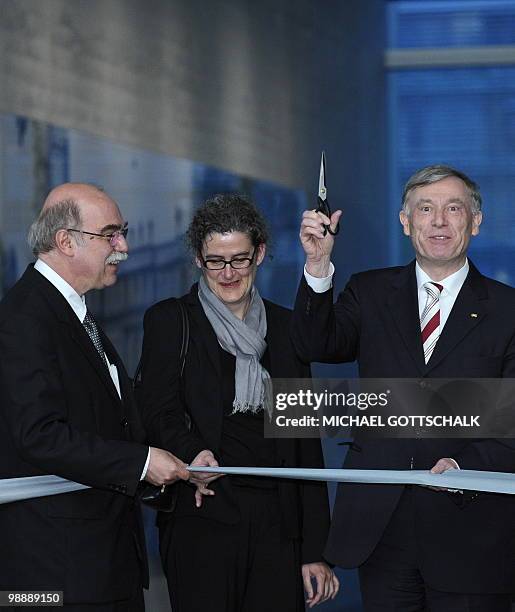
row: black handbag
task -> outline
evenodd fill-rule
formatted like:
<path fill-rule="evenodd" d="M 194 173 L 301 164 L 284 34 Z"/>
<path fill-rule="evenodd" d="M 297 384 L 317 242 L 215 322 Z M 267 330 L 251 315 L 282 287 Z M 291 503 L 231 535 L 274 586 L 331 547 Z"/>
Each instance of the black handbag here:
<path fill-rule="evenodd" d="M 146 484 L 140 489 L 139 498 L 142 503 L 151 508 L 157 511 L 166 512 L 172 512 L 175 508 L 178 490 L 174 485 L 166 485 L 158 486 L 150 484 Z M 176 302 L 180 310 L 182 329 L 182 339 L 179 362 L 180 364 L 180 377 L 182 377 L 189 343 L 189 321 L 186 309 L 182 302 L 179 298 Z M 133 388 L 140 407 L 141 405 L 139 395 L 141 384 L 141 372 L 142 364 L 140 358 L 133 381 Z"/>

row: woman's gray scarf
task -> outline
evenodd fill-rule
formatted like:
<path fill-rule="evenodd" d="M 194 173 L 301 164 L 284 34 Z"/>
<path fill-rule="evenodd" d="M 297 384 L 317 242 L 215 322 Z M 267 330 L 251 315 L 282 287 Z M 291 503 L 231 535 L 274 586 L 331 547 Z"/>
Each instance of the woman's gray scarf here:
<path fill-rule="evenodd" d="M 270 384 L 264 385 L 266 380 L 270 380 L 270 376 L 266 369 L 259 363 L 267 347 L 265 340 L 267 329 L 266 314 L 264 304 L 257 289 L 253 287 L 250 294 L 250 303 L 244 321 L 236 317 L 209 288 L 203 277 L 200 277 L 198 295 L 204 311 L 216 334 L 219 343 L 223 349 L 236 357 L 235 378 L 235 395 L 232 414 L 239 412 L 243 413 L 250 412 L 255 413 L 266 407 L 267 414 L 271 415 L 272 404 L 269 397 Z"/>

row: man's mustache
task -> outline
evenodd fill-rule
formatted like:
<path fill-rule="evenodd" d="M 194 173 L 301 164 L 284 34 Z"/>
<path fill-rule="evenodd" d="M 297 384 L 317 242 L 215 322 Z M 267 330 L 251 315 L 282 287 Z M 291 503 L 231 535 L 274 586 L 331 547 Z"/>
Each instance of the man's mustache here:
<path fill-rule="evenodd" d="M 128 256 L 128 254 L 127 253 L 117 252 L 113 252 L 108 256 L 106 260 L 106 264 L 116 264 L 123 261 L 127 260 Z"/>

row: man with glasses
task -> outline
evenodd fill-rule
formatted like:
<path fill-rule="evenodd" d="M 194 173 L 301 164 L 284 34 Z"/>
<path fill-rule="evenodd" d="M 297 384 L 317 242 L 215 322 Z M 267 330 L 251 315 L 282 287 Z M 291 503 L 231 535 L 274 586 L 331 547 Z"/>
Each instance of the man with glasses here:
<path fill-rule="evenodd" d="M 37 220 L 30 227 L 29 242 L 37 259 L 0 303 L 0 479 L 52 474 L 91 486 L 83 491 L 16 502 L 0 507 L 0 531 L 2 535 L 2 554 L 0 558 L 0 590 L 63 590 L 65 611 L 132 612 L 144 610 L 142 587 L 149 582 L 141 517 L 134 496 L 141 479 L 159 485 L 189 478 L 184 464 L 167 451 L 143 445 L 145 436 L 133 398 L 130 382 L 118 354 L 86 308 L 85 294 L 92 289 L 102 289 L 115 283 L 119 264 L 128 258 L 127 229 L 116 203 L 100 189 L 88 184 L 64 184 L 51 191 Z"/>

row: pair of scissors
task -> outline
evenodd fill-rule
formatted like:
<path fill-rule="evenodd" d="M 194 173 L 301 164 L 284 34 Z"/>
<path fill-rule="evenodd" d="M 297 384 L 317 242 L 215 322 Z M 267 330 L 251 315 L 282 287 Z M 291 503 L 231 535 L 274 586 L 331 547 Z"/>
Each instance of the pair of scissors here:
<path fill-rule="evenodd" d="M 325 167 L 326 166 L 325 159 L 325 152 L 322 152 L 320 168 L 319 188 L 317 197 L 318 205 L 315 212 L 321 212 L 330 219 L 331 217 L 331 211 L 327 197 L 327 189 L 325 176 L 326 172 Z M 338 234 L 339 230 L 339 221 L 333 231 L 329 225 L 324 225 L 323 235 L 325 236 L 328 233 L 334 236 Z"/>

